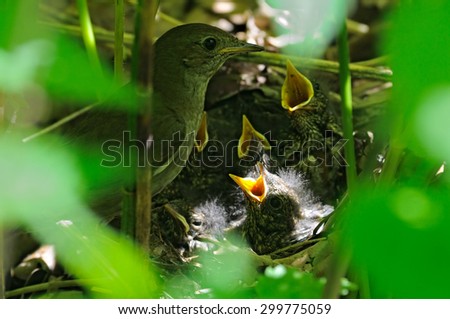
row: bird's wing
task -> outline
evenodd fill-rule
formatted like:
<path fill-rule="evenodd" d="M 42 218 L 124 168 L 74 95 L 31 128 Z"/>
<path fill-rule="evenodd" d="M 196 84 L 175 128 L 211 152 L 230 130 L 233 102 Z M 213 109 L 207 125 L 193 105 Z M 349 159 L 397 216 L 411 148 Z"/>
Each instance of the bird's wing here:
<path fill-rule="evenodd" d="M 187 135 L 185 140 L 177 147 L 177 150 L 172 153 L 163 164 L 159 166 L 155 166 L 153 171 L 152 178 L 152 193 L 155 194 L 162 190 L 166 186 L 171 182 L 172 182 L 185 166 L 193 147 L 194 138 Z"/>
<path fill-rule="evenodd" d="M 182 119 L 171 114 L 164 114 L 166 115 L 155 116 L 155 121 L 152 125 L 153 129 L 153 144 L 150 150 L 149 161 L 153 168 L 152 179 L 152 192 L 155 194 L 162 190 L 167 185 L 178 175 L 185 166 L 191 152 L 193 148 L 195 136 L 195 131 L 189 131 Z"/>

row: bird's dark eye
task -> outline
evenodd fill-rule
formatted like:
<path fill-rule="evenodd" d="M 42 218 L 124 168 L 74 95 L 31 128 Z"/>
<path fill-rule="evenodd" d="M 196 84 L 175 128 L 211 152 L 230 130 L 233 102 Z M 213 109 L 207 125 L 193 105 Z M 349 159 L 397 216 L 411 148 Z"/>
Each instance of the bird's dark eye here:
<path fill-rule="evenodd" d="M 279 210 L 282 206 L 282 200 L 280 198 L 276 197 L 270 197 L 268 201 L 269 206 L 274 210 Z"/>
<path fill-rule="evenodd" d="M 200 220 L 194 220 L 192 224 L 195 226 L 199 227 L 202 226 L 202 221 Z"/>
<path fill-rule="evenodd" d="M 209 37 L 203 40 L 203 46 L 208 50 L 212 50 L 216 48 L 217 42 L 215 38 Z"/>

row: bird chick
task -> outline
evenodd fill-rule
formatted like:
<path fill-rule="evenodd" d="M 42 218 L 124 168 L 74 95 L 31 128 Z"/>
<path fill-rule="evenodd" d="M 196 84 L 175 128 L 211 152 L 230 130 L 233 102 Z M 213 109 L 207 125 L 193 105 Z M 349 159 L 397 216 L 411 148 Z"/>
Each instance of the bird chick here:
<path fill-rule="evenodd" d="M 245 178 L 230 174 L 231 178 L 238 184 L 246 196 L 247 215 L 243 227 L 243 234 L 252 249 L 258 254 L 269 254 L 279 249 L 308 239 L 314 235 L 314 231 L 324 217 L 328 216 L 333 210 L 332 206 L 324 205 L 316 200 L 308 189 L 305 181 L 300 174 L 291 169 L 280 169 L 276 174 L 270 173 L 262 163 L 258 163 L 255 171 Z"/>
<path fill-rule="evenodd" d="M 287 64 L 286 78 L 281 90 L 281 106 L 288 111 L 292 129 L 288 139 L 291 143 L 285 150 L 285 155 L 283 167 L 295 167 L 299 171 L 303 172 L 310 182 L 312 187 L 317 195 L 330 202 L 335 201 L 345 189 L 345 168 L 347 164 L 344 157 L 343 147 L 346 142 L 343 138 L 342 130 L 335 117 L 328 106 L 328 99 L 317 84 L 314 84 L 294 67 L 288 59 Z"/>
<path fill-rule="evenodd" d="M 194 207 L 182 199 L 172 201 L 166 204 L 157 207 L 153 209 L 152 214 L 153 219 L 150 246 L 151 255 L 154 262 L 162 267 L 167 268 L 174 265 L 180 265 L 188 261 L 198 250 L 202 250 L 206 251 L 212 249 L 217 241 L 223 239 L 225 231 L 228 225 L 226 210 L 218 198 L 205 200 Z"/>
<path fill-rule="evenodd" d="M 227 214 L 225 207 L 216 199 L 210 199 L 193 208 L 191 213 L 190 230 L 189 234 L 191 239 L 189 244 L 191 252 L 197 249 L 207 250 L 212 246 L 203 240 L 206 240 L 212 241 L 223 239 L 224 232 L 227 226 L 227 222 L 226 218 Z"/>

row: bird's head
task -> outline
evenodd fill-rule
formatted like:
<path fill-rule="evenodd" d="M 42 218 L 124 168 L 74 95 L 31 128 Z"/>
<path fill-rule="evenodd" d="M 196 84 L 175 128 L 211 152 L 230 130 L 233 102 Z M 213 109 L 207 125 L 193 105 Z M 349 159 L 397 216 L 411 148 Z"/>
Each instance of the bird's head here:
<path fill-rule="evenodd" d="M 297 242 L 304 241 L 315 234 L 315 230 L 323 218 L 329 215 L 334 210 L 331 206 L 320 204 L 307 189 L 302 176 L 293 170 L 289 169 L 281 169 L 275 174 L 271 173 L 259 162 L 257 174 L 244 178 L 233 175 L 229 175 L 239 186 L 246 196 L 247 206 L 247 214 L 244 226 L 244 232 L 251 247 L 257 254 L 267 254 Z"/>
<path fill-rule="evenodd" d="M 239 40 L 232 35 L 218 28 L 204 24 L 196 23 L 178 26 L 170 30 L 158 39 L 155 45 L 156 67 L 164 65 L 169 68 L 168 72 L 175 70 L 177 72 L 185 70 L 201 78 L 210 78 L 230 56 L 243 53 L 261 51 L 262 47 Z"/>
<path fill-rule="evenodd" d="M 257 163 L 257 173 L 245 178 L 230 174 L 230 176 L 242 190 L 246 196 L 248 205 L 251 213 L 255 213 L 261 217 L 270 217 L 271 218 L 282 217 L 285 221 L 290 219 L 285 217 L 300 217 L 301 213 L 301 200 L 299 197 L 298 189 L 292 188 L 290 184 L 285 181 L 276 174 L 270 173 L 262 163 Z"/>

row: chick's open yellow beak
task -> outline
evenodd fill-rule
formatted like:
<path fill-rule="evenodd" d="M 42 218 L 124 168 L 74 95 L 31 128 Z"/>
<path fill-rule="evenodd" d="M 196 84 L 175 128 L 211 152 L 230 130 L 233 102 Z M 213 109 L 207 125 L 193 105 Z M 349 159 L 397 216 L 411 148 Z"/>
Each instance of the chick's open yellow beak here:
<path fill-rule="evenodd" d="M 298 109 L 307 109 L 307 106 L 310 102 L 314 95 L 314 91 L 313 86 L 309 79 L 299 72 L 291 62 L 287 59 L 287 72 L 286 77 L 284 83 L 282 87 L 281 97 L 281 101 L 282 107 L 292 112 Z"/>
<path fill-rule="evenodd" d="M 244 114 L 243 117 L 242 133 L 238 143 L 238 157 L 241 158 L 245 157 L 248 154 L 251 140 L 255 140 L 262 144 L 263 148 L 266 150 L 270 150 L 271 147 L 270 144 L 264 135 L 256 131 L 248 119 Z"/>
<path fill-rule="evenodd" d="M 264 177 L 264 172 L 261 164 L 259 162 L 260 170 L 260 174 L 257 179 L 251 178 L 245 178 L 237 176 L 233 174 L 228 174 L 236 183 L 242 190 L 246 195 L 255 200 L 261 203 L 265 198 L 267 194 L 267 186 Z"/>

